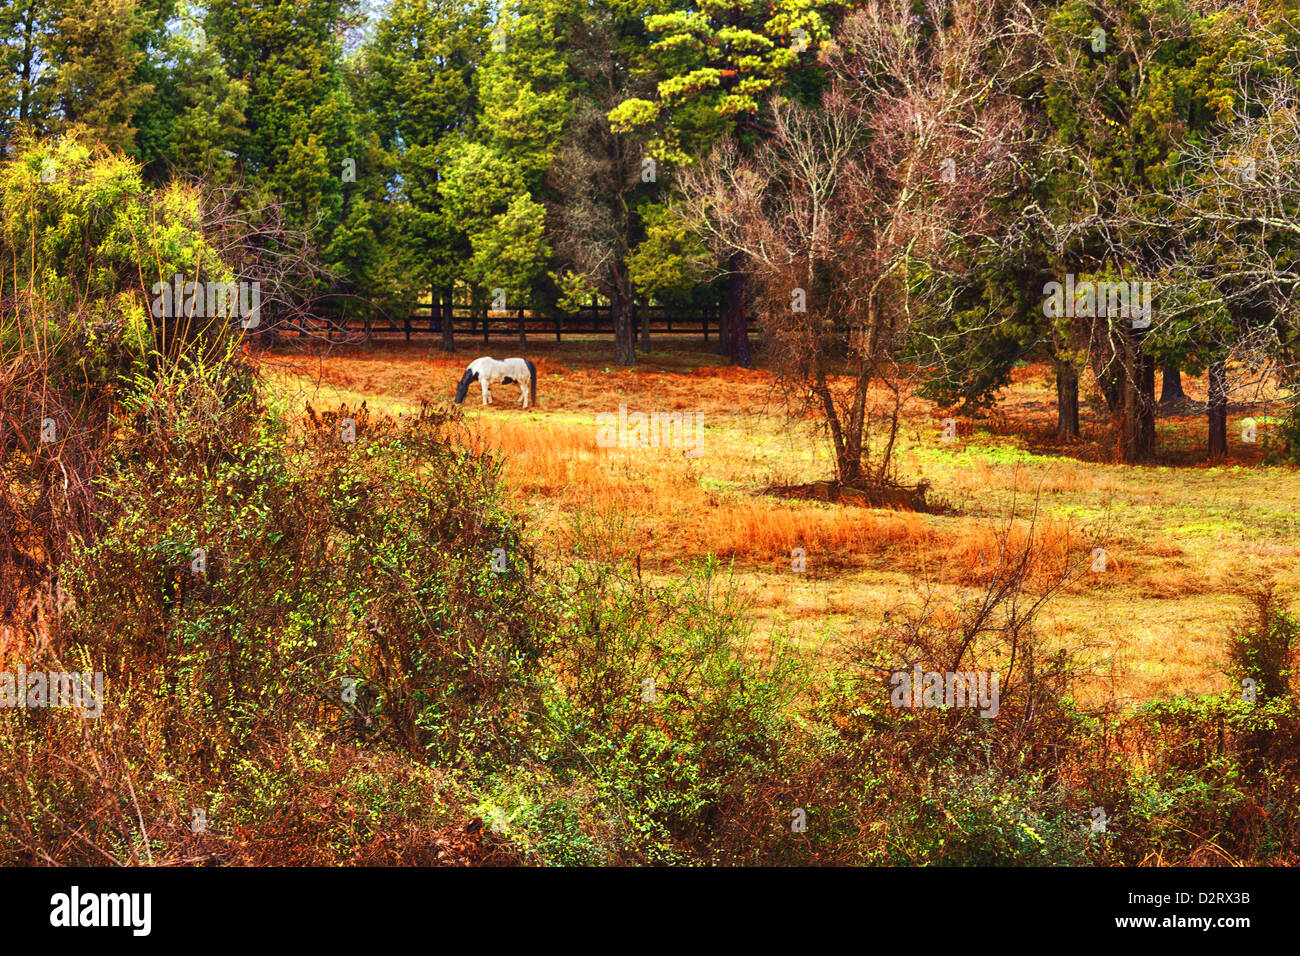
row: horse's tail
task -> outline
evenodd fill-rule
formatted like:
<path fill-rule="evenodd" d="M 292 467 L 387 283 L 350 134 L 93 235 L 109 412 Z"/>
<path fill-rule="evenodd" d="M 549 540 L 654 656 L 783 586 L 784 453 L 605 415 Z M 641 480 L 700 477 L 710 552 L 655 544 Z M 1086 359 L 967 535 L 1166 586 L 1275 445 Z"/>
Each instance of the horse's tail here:
<path fill-rule="evenodd" d="M 535 365 L 531 360 L 525 359 L 524 361 L 528 369 L 530 376 L 530 381 L 529 385 L 530 393 L 529 405 L 535 405 L 537 400 L 537 373 Z"/>

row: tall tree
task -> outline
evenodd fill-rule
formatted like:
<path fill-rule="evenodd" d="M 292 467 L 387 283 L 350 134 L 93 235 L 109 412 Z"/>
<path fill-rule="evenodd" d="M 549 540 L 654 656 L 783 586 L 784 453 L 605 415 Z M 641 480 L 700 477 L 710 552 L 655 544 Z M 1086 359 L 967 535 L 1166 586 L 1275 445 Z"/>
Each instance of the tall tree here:
<path fill-rule="evenodd" d="M 522 308 L 545 273 L 552 253 L 545 236 L 544 178 L 559 149 L 564 127 L 572 108 L 567 64 L 555 38 L 567 35 L 579 10 L 564 0 L 519 0 L 502 9 L 491 33 L 490 49 L 477 76 L 481 113 L 472 135 L 461 136 L 451 149 L 446 171 L 437 187 L 454 219 L 467 234 L 472 252 L 466 265 L 466 275 L 479 292 L 484 310 L 492 299 L 497 307 Z"/>
<path fill-rule="evenodd" d="M 136 113 L 153 93 L 151 85 L 141 82 L 140 73 L 152 11 L 143 11 L 136 0 L 56 0 L 50 19 L 52 28 L 42 50 L 44 60 L 54 72 L 50 92 L 59 112 L 60 126 L 77 124 L 92 131 L 98 140 L 111 147 L 136 152 Z"/>
<path fill-rule="evenodd" d="M 686 176 L 686 191 L 695 222 L 725 250 L 740 251 L 751 264 L 777 374 L 795 405 L 808 405 L 827 425 L 840 483 L 880 489 L 891 479 L 891 456 L 899 420 L 897 401 L 885 423 L 878 457 L 869 461 L 868 388 L 879 383 L 899 394 L 899 353 L 924 311 L 947 309 L 946 300 L 924 300 L 911 294 L 929 273 L 964 269 L 971 243 L 991 231 L 991 196 L 1010 173 L 1022 121 L 1001 76 L 987 72 L 992 47 L 1013 42 L 1018 30 L 971 6 L 934 4 L 933 36 L 914 23 L 908 5 L 868 4 L 843 24 L 838 51 L 827 56 L 833 80 L 819 108 L 777 100 L 771 110 L 770 134 L 750 152 L 725 139 L 709 161 Z M 948 181 L 935 157 L 961 157 L 961 174 Z"/>
<path fill-rule="evenodd" d="M 154 115 L 142 133 L 142 153 L 163 168 L 154 171 L 159 178 L 175 170 L 221 184 L 234 179 L 236 156 L 247 135 L 244 111 L 248 102 L 248 83 L 231 77 L 216 47 L 208 41 L 205 10 L 179 4 L 176 21 L 162 43 L 168 69 L 160 72 L 157 95 L 151 105 Z"/>
<path fill-rule="evenodd" d="M 1226 0 L 1065 0 L 1046 17 L 1041 49 L 1045 60 L 1043 100 L 1049 135 L 1038 199 L 1046 251 L 1057 272 L 1055 281 L 1088 291 L 1086 280 L 1153 282 L 1168 249 L 1179 241 L 1177 231 L 1138 225 L 1162 214 L 1162 194 L 1185 146 L 1206 132 L 1233 100 L 1232 50 L 1250 38 L 1243 26 L 1254 17 Z M 1059 376 L 1078 378 L 1069 356 L 1083 349 L 1111 414 L 1119 457 L 1126 462 L 1149 462 L 1155 458 L 1155 367 L 1161 363 L 1195 364 L 1202 351 L 1196 323 L 1158 297 L 1151 321 L 1068 304 L 1052 323 Z"/>
<path fill-rule="evenodd" d="M 449 313 L 456 282 L 468 279 L 465 263 L 471 253 L 467 233 L 448 209 L 439 187 L 454 153 L 465 137 L 472 135 L 478 112 L 477 75 L 487 48 L 489 21 L 487 3 L 446 0 L 395 0 L 385 10 L 359 56 L 358 95 L 379 148 L 386 152 L 386 189 L 382 199 L 393 206 L 382 227 L 385 255 L 395 261 L 413 282 L 392 281 L 400 277 L 390 272 L 390 285 L 404 290 L 398 301 L 425 293 L 432 295 L 431 306 L 442 313 L 442 344 L 448 351 L 455 347 Z"/>
<path fill-rule="evenodd" d="M 341 34 L 356 18 L 353 0 L 224 0 L 207 11 L 208 39 L 216 46 L 232 76 L 248 83 L 248 102 L 244 111 L 249 135 L 234 147 L 238 168 L 288 203 L 291 224 L 312 226 L 318 244 L 326 249 L 343 216 L 343 191 L 350 159 L 355 162 L 355 109 L 343 78 Z"/>
<path fill-rule="evenodd" d="M 554 193 L 550 215 L 556 250 L 571 279 L 567 286 L 585 285 L 610 301 L 615 331 L 615 362 L 623 367 L 636 364 L 634 290 L 629 258 L 641 232 L 639 206 L 657 192 L 660 174 L 666 172 L 654 158 L 646 155 L 643 139 L 635 133 L 614 131 L 608 117 L 610 110 L 649 84 L 630 70 L 646 36 L 640 20 L 625 4 L 589 3 L 581 18 L 570 27 L 568 58 L 572 82 L 574 109 L 566 128 L 562 147 L 548 177 Z"/>
<path fill-rule="evenodd" d="M 26 126 L 37 132 L 48 132 L 54 117 L 52 86 L 55 74 L 42 58 L 42 51 L 55 13 L 49 0 L 11 0 L 0 6 L 0 150 L 11 138 L 18 126 Z"/>
<path fill-rule="evenodd" d="M 609 113 L 616 131 L 646 131 L 650 136 L 649 150 L 657 159 L 685 167 L 706 154 L 718 138 L 731 138 L 748 148 L 759 135 L 758 110 L 763 97 L 802 63 L 812 63 L 814 46 L 829 36 L 831 11 L 839 5 L 826 0 L 705 0 L 690 4 L 671 4 L 668 12 L 648 16 L 646 26 L 660 38 L 650 46 L 645 67 L 658 82 L 654 97 L 632 96 Z M 745 261 L 737 251 L 727 258 L 728 286 L 726 313 L 729 353 L 733 364 L 752 368 L 745 300 Z"/>
<path fill-rule="evenodd" d="M 1235 389 L 1228 377 L 1227 361 L 1234 354 L 1267 373 L 1256 376 L 1256 385 L 1275 374 L 1289 392 L 1292 409 L 1287 438 L 1294 442 L 1300 379 L 1300 228 L 1300 88 L 1293 66 L 1299 48 L 1291 48 L 1291 63 L 1279 62 L 1277 76 L 1263 84 L 1242 78 L 1232 115 L 1201 144 L 1190 147 L 1165 195 L 1170 212 L 1134 222 L 1135 228 L 1150 227 L 1179 232 L 1183 241 L 1167 249 L 1162 260 L 1162 275 L 1172 292 L 1167 310 L 1173 321 L 1193 330 L 1200 364 L 1208 368 L 1209 459 L 1218 459 L 1227 453 L 1227 418 L 1229 397 Z"/>

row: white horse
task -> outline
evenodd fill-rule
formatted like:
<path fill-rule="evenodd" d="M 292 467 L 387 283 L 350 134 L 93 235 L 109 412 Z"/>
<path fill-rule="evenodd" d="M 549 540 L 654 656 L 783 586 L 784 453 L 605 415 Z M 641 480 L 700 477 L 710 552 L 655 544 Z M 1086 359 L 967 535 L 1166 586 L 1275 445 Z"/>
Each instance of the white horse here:
<path fill-rule="evenodd" d="M 463 402 L 473 381 L 480 381 L 482 393 L 482 404 L 492 403 L 491 384 L 518 384 L 521 390 L 521 406 L 525 408 L 536 403 L 537 372 L 533 361 L 521 358 L 509 358 L 503 361 L 488 357 L 482 357 L 470 363 L 458 385 L 455 398 L 457 405 Z"/>

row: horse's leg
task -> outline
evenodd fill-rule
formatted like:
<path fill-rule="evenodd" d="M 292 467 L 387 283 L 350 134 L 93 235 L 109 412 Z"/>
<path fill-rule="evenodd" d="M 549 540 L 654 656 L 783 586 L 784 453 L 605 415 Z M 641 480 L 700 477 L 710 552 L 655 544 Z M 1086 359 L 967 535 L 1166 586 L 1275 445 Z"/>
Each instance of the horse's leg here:
<path fill-rule="evenodd" d="M 482 404 L 486 405 L 491 403 L 491 394 L 489 384 L 486 377 L 481 377 Z"/>
<path fill-rule="evenodd" d="M 522 408 L 528 408 L 528 388 L 526 383 L 521 380 L 520 385 L 521 392 L 520 403 Z"/>

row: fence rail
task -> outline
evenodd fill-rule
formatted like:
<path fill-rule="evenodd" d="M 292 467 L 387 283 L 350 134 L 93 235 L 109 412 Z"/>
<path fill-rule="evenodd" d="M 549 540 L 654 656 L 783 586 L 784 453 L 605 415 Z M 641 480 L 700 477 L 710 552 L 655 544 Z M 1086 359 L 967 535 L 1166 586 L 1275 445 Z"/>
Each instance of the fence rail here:
<path fill-rule="evenodd" d="M 485 343 L 492 337 L 552 335 L 560 343 L 564 334 L 614 334 L 614 321 L 612 307 L 594 304 L 572 313 L 527 309 L 489 310 L 485 313 L 468 305 L 457 305 L 452 308 L 453 329 L 456 335 L 481 335 Z M 645 332 L 644 324 L 648 323 L 650 336 L 657 334 L 701 334 L 705 342 L 718 330 L 721 317 L 721 306 L 701 307 L 686 309 L 662 306 L 640 306 L 633 311 L 634 334 L 639 337 Z M 355 320 L 314 329 L 299 324 L 291 330 L 301 335 L 318 334 L 361 333 L 367 336 L 400 334 L 410 341 L 412 335 L 442 334 L 442 308 L 437 305 L 423 304 L 404 317 L 392 317 L 386 321 Z"/>

